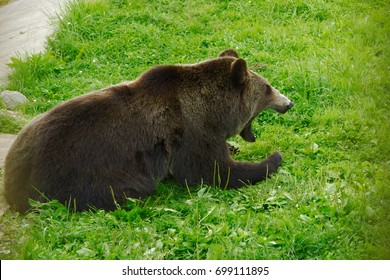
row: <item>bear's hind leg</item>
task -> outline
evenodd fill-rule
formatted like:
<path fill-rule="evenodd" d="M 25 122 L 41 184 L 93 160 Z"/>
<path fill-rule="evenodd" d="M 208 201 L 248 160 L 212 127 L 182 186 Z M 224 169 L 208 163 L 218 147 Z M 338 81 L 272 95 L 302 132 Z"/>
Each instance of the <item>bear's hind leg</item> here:
<path fill-rule="evenodd" d="M 151 177 L 147 176 L 140 175 L 136 178 L 132 178 L 132 180 L 127 182 L 122 183 L 114 188 L 112 189 L 115 201 L 117 203 L 120 205 L 124 205 L 128 198 L 143 199 L 154 194 L 156 190 L 156 183 Z"/>
<path fill-rule="evenodd" d="M 62 203 L 70 207 L 71 210 L 82 211 L 92 209 L 103 209 L 109 211 L 115 210 L 119 206 L 124 206 L 126 203 L 128 198 L 141 199 L 153 194 L 156 189 L 156 185 L 152 179 L 152 178 L 142 175 L 128 177 L 122 174 L 122 176 L 109 176 L 106 178 L 95 178 L 95 180 L 88 180 L 82 184 L 78 184 L 76 188 L 65 193 L 48 192 L 47 197 L 57 199 Z M 61 189 L 63 190 L 69 186 L 65 185 Z"/>

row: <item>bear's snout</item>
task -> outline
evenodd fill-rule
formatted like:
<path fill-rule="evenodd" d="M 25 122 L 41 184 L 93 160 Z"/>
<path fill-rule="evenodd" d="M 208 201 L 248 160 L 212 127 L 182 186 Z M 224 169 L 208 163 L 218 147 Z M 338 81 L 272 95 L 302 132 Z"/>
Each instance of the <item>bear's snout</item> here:
<path fill-rule="evenodd" d="M 270 105 L 267 107 L 274 110 L 280 113 L 285 113 L 294 106 L 294 103 L 276 89 L 272 87 L 271 86 L 272 92 L 272 97 L 270 101 Z"/>
<path fill-rule="evenodd" d="M 281 96 L 283 97 L 284 101 L 288 101 L 288 103 L 286 104 L 279 104 L 281 105 L 270 106 L 269 108 L 273 109 L 280 113 L 284 114 L 285 113 L 294 106 L 294 103 L 282 95 Z"/>
<path fill-rule="evenodd" d="M 289 102 L 285 108 L 280 110 L 276 110 L 280 113 L 284 113 L 283 114 L 285 113 L 294 106 L 294 103 L 291 101 L 289 101 Z"/>

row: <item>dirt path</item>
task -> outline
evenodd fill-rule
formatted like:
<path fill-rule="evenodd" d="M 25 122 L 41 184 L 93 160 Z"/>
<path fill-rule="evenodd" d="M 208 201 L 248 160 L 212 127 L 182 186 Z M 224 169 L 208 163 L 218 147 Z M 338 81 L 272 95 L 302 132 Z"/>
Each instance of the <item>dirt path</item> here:
<path fill-rule="evenodd" d="M 5 157 L 9 149 L 16 137 L 16 135 L 6 134 L 0 134 L 0 169 L 3 169 Z"/>
<path fill-rule="evenodd" d="M 5 157 L 10 147 L 14 141 L 16 137 L 16 135 L 4 134 L 0 134 L 0 169 L 3 169 Z M 1 172 L 0 177 L 0 217 L 8 207 L 6 203 L 5 202 L 3 194 L 2 171 L 0 171 Z"/>
<path fill-rule="evenodd" d="M 50 22 L 50 17 L 58 13 L 68 0 L 13 0 L 7 5 L 0 7 L 0 85 L 4 85 L 11 69 L 6 65 L 11 62 L 10 57 L 23 57 L 27 54 L 42 52 L 45 47 L 46 39 L 52 30 Z M 0 134 L 0 169 L 3 169 L 4 159 L 9 148 L 16 136 L 14 135 Z M 0 214 L 1 216 L 8 207 L 5 203 L 3 195 L 2 170 L 0 173 Z"/>
<path fill-rule="evenodd" d="M 4 165 L 4 160 L 7 153 L 13 142 L 15 141 L 16 135 L 8 134 L 0 134 L 0 169 L 3 169 Z M 7 204 L 5 202 L 3 194 L 3 177 L 4 176 L 0 175 L 0 216 L 3 215 L 4 211 L 8 208 Z"/>
<path fill-rule="evenodd" d="M 44 50 L 46 39 L 52 30 L 50 23 L 49 16 L 55 15 L 64 5 L 67 0 L 13 0 L 7 5 L 0 7 L 0 85 L 4 83 L 10 70 L 7 65 L 10 61 L 10 57 L 17 57 L 40 52 Z"/>

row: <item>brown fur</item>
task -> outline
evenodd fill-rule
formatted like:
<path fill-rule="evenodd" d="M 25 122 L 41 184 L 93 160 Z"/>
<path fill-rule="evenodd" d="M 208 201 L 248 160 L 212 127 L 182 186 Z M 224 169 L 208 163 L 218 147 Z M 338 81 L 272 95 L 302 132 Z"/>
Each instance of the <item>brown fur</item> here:
<path fill-rule="evenodd" d="M 5 162 L 5 196 L 12 207 L 21 212 L 29 210 L 28 199 L 42 200 L 42 196 L 72 205 L 74 200 L 78 211 L 93 207 L 110 210 L 115 208 L 114 198 L 119 204 L 123 204 L 127 197 L 143 198 L 155 192 L 156 182 L 171 174 L 180 184 L 197 184 L 203 182 L 230 188 L 239 187 L 248 183 L 255 183 L 276 171 L 281 161 L 281 154 L 275 153 L 261 163 L 238 162 L 231 159 L 226 139 L 240 133 L 245 140 L 255 141 L 250 122 L 263 110 L 271 107 L 283 113 L 292 107 L 292 103 L 270 86 L 267 81 L 248 69 L 245 62 L 232 50 L 226 50 L 218 58 L 191 65 L 174 65 L 158 66 L 147 71 L 134 81 L 113 86 L 69 100 L 38 117 L 22 130 L 10 150 Z"/>

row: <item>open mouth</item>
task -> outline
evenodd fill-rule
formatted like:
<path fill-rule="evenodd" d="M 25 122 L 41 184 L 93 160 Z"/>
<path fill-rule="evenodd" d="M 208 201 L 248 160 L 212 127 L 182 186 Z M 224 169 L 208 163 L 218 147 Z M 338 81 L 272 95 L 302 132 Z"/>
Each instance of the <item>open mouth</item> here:
<path fill-rule="evenodd" d="M 240 135 L 245 141 L 250 142 L 255 142 L 256 140 L 255 136 L 252 129 L 252 123 L 255 118 L 255 117 L 249 121 L 240 133 Z M 294 106 L 294 103 L 290 101 L 290 102 L 287 106 L 283 107 L 270 107 L 280 113 L 284 114 L 285 113 Z"/>

